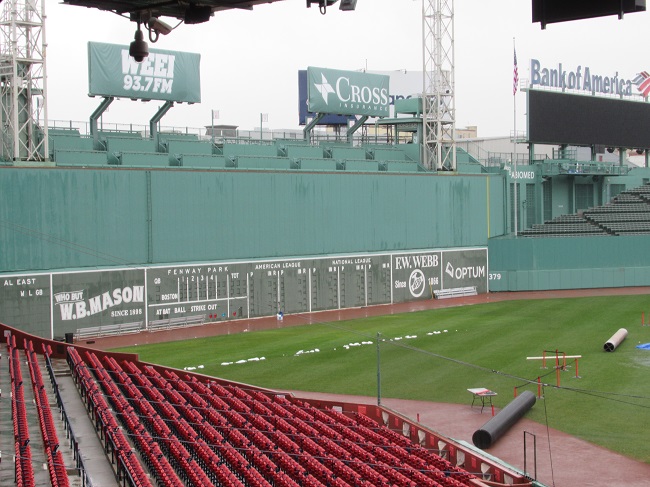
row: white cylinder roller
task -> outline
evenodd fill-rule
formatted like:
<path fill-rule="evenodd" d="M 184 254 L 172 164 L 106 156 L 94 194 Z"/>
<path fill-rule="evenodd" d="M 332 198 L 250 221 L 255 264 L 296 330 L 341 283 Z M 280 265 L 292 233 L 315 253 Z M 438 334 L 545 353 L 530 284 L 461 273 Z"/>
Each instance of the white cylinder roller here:
<path fill-rule="evenodd" d="M 613 352 L 627 336 L 628 333 L 626 329 L 621 328 L 604 344 L 604 350 L 607 352 Z"/>

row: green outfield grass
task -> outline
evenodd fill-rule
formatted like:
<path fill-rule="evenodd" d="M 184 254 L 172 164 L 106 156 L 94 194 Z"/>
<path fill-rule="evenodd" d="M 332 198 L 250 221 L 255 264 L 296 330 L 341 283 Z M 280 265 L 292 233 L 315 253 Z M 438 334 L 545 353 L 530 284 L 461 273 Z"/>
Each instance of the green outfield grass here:
<path fill-rule="evenodd" d="M 502 407 L 512 400 L 515 386 L 537 392 L 537 387 L 525 383 L 545 374 L 544 400 L 537 403 L 526 417 L 650 464 L 650 444 L 646 437 L 650 421 L 650 352 L 635 348 L 637 344 L 650 342 L 650 327 L 641 327 L 641 312 L 650 310 L 650 296 L 614 296 L 605 297 L 504 302 L 367 318 L 359 320 L 318 324 L 120 349 L 140 354 L 140 360 L 178 368 L 197 367 L 197 372 L 269 388 L 377 396 L 377 365 L 379 357 L 382 397 L 388 397 L 469 404 L 471 399 L 466 389 L 472 387 L 486 387 L 498 392 L 494 405 Z M 541 369 L 541 361 L 528 361 L 525 357 L 542 355 L 542 350 L 557 350 L 572 355 L 583 355 L 578 363 L 580 378 L 575 378 L 574 361 L 568 370 L 560 373 L 560 389 L 556 388 L 556 373 L 551 359 L 547 370 Z M 627 328 L 629 336 L 614 353 L 603 352 L 603 344 L 620 328 Z M 377 333 L 382 340 L 377 348 Z"/>

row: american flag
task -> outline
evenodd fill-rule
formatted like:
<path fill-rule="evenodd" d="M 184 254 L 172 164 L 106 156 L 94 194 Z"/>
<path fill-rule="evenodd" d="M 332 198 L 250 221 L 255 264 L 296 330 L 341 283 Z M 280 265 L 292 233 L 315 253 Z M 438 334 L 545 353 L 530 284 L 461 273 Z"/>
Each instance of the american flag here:
<path fill-rule="evenodd" d="M 517 63 L 516 48 L 514 51 L 514 61 L 513 82 L 513 97 L 516 93 L 518 88 L 518 68 Z"/>
<path fill-rule="evenodd" d="M 643 71 L 636 76 L 633 81 L 637 86 L 638 91 L 642 94 L 643 97 L 648 97 L 650 94 L 650 75 L 647 71 Z"/>

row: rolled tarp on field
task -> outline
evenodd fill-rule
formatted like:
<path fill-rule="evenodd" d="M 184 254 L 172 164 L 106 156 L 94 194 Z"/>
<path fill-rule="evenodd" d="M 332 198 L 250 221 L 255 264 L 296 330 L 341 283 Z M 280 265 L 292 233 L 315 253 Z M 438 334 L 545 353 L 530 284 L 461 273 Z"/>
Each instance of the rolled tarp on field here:
<path fill-rule="evenodd" d="M 607 352 L 613 352 L 627 336 L 628 333 L 626 329 L 621 328 L 604 344 L 604 350 Z"/>
<path fill-rule="evenodd" d="M 533 392 L 529 391 L 525 391 L 512 401 L 495 416 L 485 423 L 481 429 L 475 431 L 472 437 L 472 441 L 476 447 L 483 449 L 489 448 L 495 442 L 513 425 L 535 404 L 536 398 Z"/>

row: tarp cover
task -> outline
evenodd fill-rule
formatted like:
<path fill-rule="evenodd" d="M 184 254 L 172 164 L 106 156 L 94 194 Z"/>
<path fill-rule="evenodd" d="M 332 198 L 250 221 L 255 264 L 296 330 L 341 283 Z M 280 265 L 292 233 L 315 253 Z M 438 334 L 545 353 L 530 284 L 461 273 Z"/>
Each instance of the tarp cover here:
<path fill-rule="evenodd" d="M 650 350 L 650 343 L 644 343 L 646 344 L 641 344 L 636 346 L 636 348 L 647 350 Z"/>

